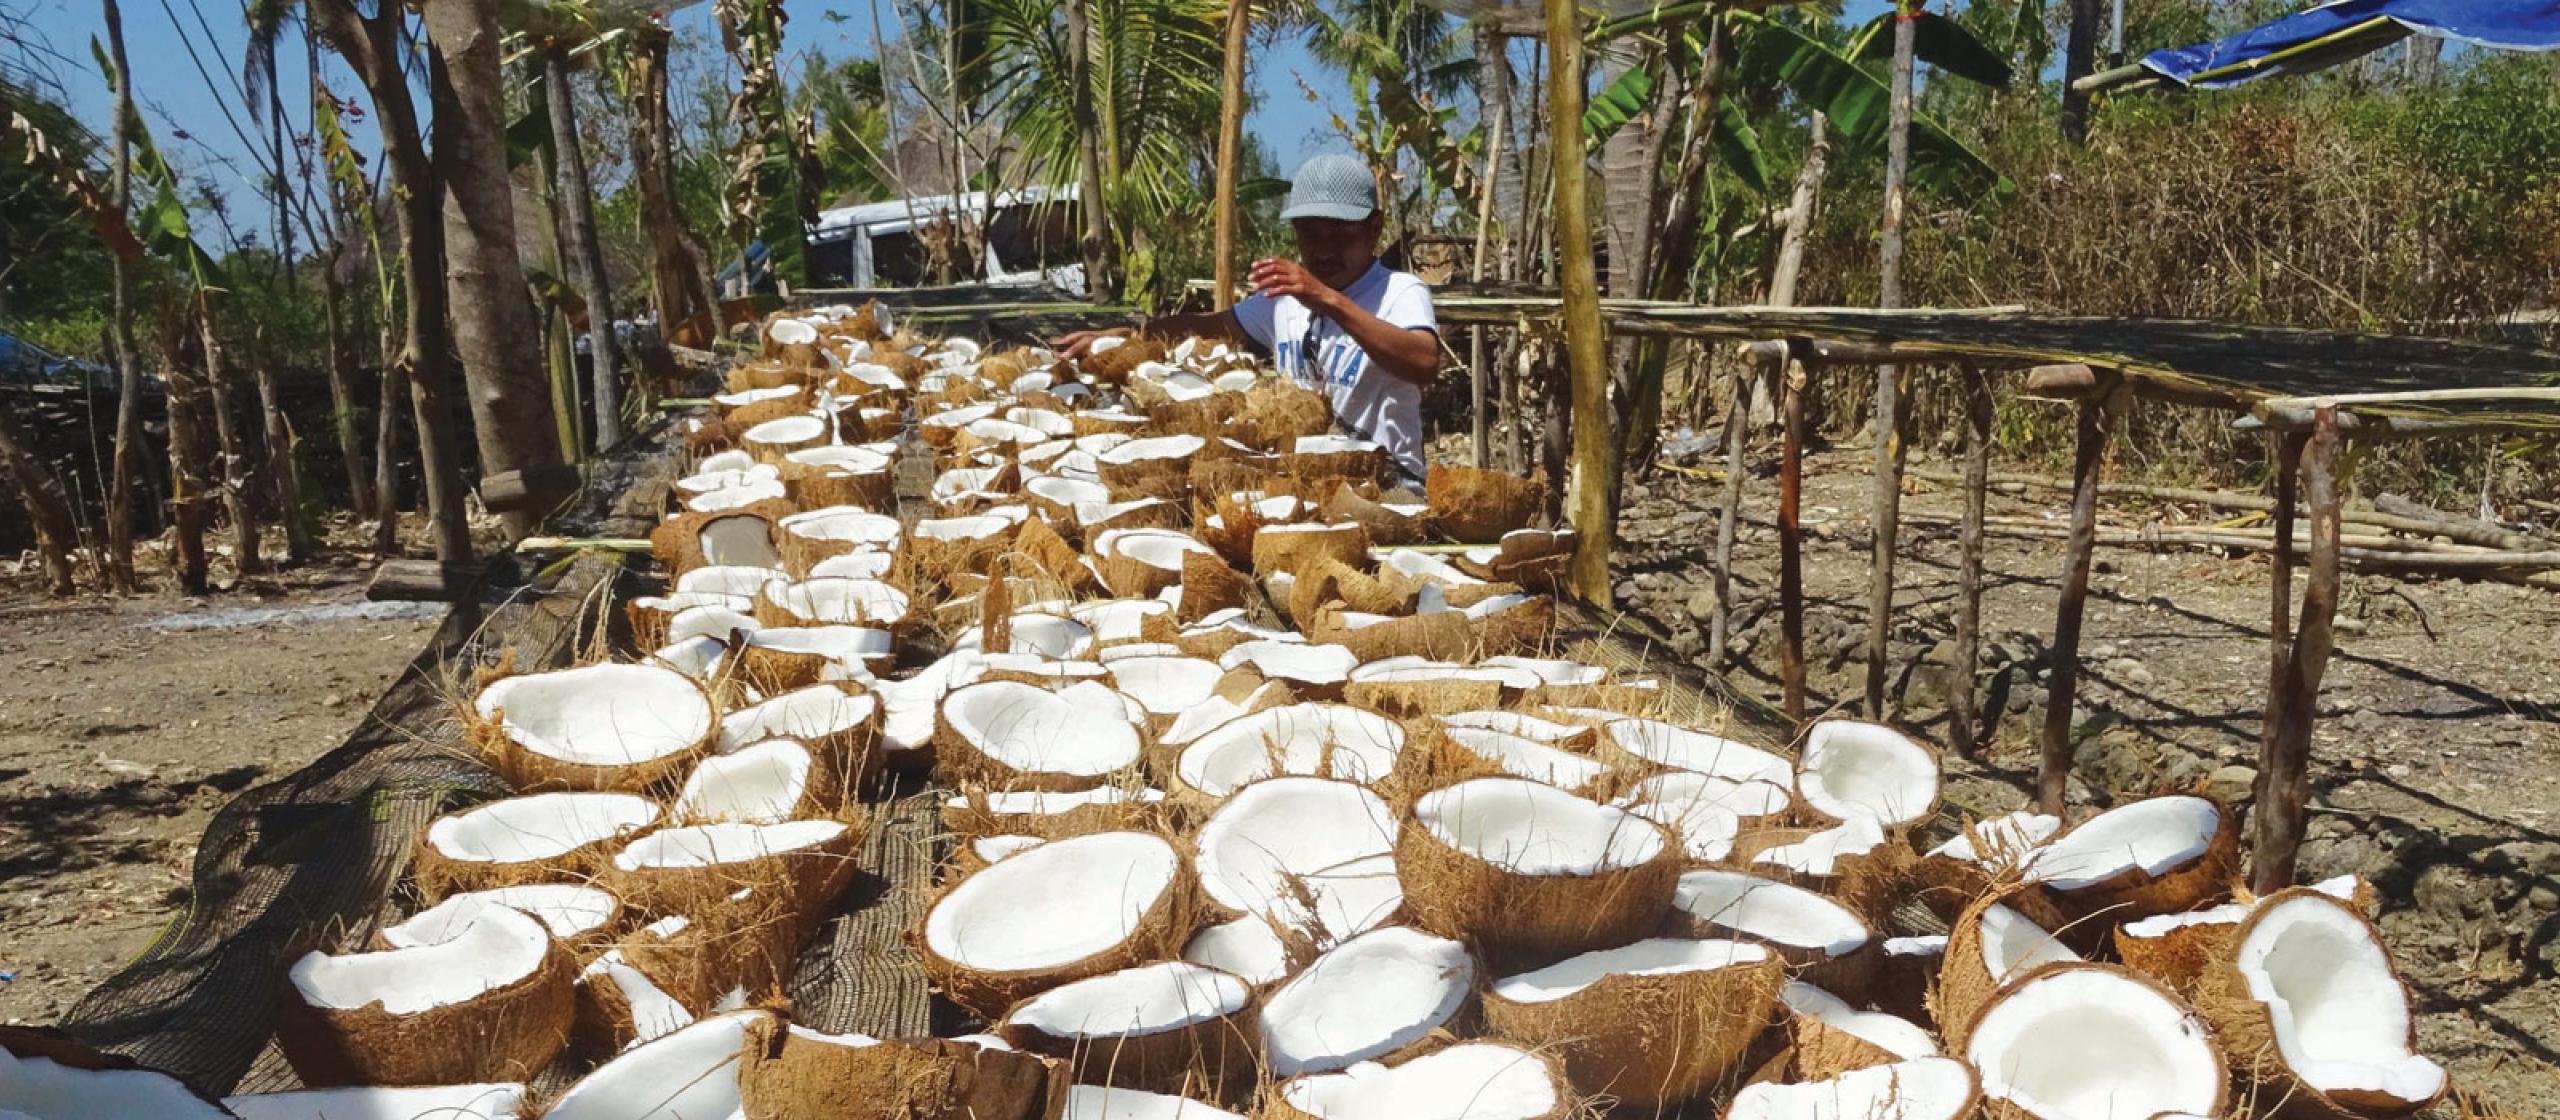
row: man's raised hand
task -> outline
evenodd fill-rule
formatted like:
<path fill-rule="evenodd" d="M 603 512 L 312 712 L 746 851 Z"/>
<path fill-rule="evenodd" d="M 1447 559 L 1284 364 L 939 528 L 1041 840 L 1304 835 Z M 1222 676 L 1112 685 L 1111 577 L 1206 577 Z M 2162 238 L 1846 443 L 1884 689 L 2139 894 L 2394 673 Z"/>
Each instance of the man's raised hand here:
<path fill-rule="evenodd" d="M 1248 274 L 1248 282 L 1256 294 L 1271 298 L 1296 297 L 1312 310 L 1321 311 L 1328 309 L 1335 291 L 1297 262 L 1284 258 L 1266 258 L 1254 262 Z"/>

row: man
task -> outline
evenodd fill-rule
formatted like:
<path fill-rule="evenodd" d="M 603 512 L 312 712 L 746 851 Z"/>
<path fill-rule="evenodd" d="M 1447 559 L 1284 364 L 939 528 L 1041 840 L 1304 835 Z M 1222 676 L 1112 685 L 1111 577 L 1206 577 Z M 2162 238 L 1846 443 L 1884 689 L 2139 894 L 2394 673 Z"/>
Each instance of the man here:
<path fill-rule="evenodd" d="M 1328 394 L 1340 431 L 1381 444 L 1403 481 L 1419 484 L 1424 476 L 1421 391 L 1439 375 L 1440 349 L 1431 291 L 1416 276 L 1387 268 L 1376 259 L 1383 222 L 1370 169 L 1352 155 L 1326 154 L 1306 160 L 1294 178 L 1283 218 L 1292 223 L 1301 259 L 1272 258 L 1255 261 L 1247 277 L 1254 293 L 1228 311 L 1161 317 L 1137 328 L 1143 334 L 1173 341 L 1194 335 L 1253 347 L 1295 382 Z M 1128 331 L 1079 331 L 1057 341 L 1068 356 L 1081 356 L 1096 338 Z"/>

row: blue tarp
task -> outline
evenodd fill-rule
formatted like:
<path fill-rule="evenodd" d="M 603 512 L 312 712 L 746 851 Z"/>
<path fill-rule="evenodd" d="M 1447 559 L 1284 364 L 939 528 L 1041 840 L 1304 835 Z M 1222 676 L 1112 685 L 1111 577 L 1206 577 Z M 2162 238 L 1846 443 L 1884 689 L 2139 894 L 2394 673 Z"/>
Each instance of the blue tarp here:
<path fill-rule="evenodd" d="M 2143 66 L 2181 85 L 2203 88 L 2226 88 L 2271 75 L 2315 71 L 2366 54 L 2414 33 L 2494 49 L 2524 51 L 2560 50 L 2560 0 L 2337 0 L 2214 42 L 2156 51 L 2144 58 Z"/>

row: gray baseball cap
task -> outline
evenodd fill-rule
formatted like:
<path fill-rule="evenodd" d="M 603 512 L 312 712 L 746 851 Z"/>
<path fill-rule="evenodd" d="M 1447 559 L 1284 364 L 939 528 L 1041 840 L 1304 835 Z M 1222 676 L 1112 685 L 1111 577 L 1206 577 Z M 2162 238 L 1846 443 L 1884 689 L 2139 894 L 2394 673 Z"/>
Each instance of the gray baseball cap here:
<path fill-rule="evenodd" d="M 1357 221 L 1366 219 L 1378 210 L 1375 180 L 1368 166 L 1356 156 L 1329 152 L 1306 159 L 1295 174 L 1282 219 L 1312 218 Z"/>

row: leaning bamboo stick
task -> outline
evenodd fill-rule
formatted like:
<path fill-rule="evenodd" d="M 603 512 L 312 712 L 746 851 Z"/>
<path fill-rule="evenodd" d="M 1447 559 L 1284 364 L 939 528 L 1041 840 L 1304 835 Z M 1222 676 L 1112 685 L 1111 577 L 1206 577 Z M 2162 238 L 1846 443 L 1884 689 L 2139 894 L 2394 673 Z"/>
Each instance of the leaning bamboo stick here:
<path fill-rule="evenodd" d="M 2559 542 L 2485 523 L 2419 515 L 2411 511 L 2342 510 L 2342 522 L 2405 532 L 2442 536 L 2467 544 L 2518 550 L 2560 546 Z M 2240 492 L 2119 482 L 2102 483 L 2100 493 L 2108 497 L 2143 497 L 2174 503 L 2245 512 L 2273 512 L 2277 507 L 2274 498 Z M 1996 473 L 1989 477 L 1990 488 L 2007 492 L 2035 489 L 2069 492 L 2069 482 L 2027 474 Z M 1935 483 L 1960 486 L 1962 480 L 1955 472 L 1931 468 L 1910 470 L 1911 476 Z"/>
<path fill-rule="evenodd" d="M 2341 559 L 2362 566 L 2414 571 L 2467 571 L 2488 572 L 2530 569 L 2560 569 L 2560 550 L 2544 551 L 2456 550 L 2444 547 L 2400 550 L 2341 544 Z M 2235 531 L 2165 530 L 2099 532 L 2095 543 L 2102 546 L 2135 548 L 2194 547 L 2267 551 L 2274 549 L 2273 534 Z M 1990 535 L 2028 539 L 2069 539 L 2068 527 L 2009 523 L 1986 523 L 1985 532 Z M 1957 519 L 1943 515 L 1913 515 L 1912 520 L 1951 525 Z M 2309 539 L 2298 532 L 2290 539 L 2293 547 L 2308 549 Z"/>

